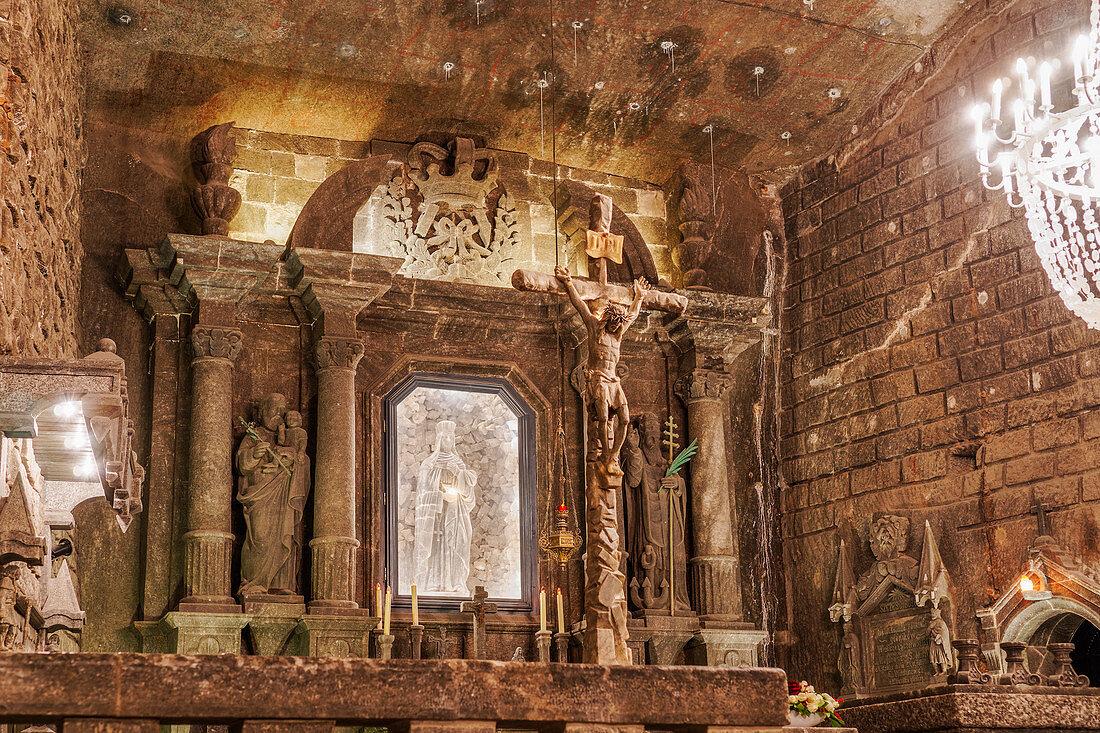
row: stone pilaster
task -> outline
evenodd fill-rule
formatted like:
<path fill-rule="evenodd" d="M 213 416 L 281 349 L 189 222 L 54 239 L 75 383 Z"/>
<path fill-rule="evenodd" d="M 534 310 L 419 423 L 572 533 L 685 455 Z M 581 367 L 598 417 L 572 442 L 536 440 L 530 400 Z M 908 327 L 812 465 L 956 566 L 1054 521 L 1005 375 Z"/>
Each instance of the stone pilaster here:
<path fill-rule="evenodd" d="M 317 454 L 315 466 L 314 513 L 314 537 L 310 543 L 312 554 L 310 609 L 357 608 L 354 591 L 355 553 L 359 543 L 355 536 L 355 369 L 364 352 L 363 343 L 356 338 L 323 336 L 317 340 L 313 354 L 318 381 L 317 398 Z"/>
<path fill-rule="evenodd" d="M 738 564 L 737 535 L 737 516 L 732 510 L 726 451 L 725 417 L 723 397 L 731 382 L 727 374 L 709 369 L 696 369 L 678 379 L 675 390 L 687 407 L 688 436 L 697 441 L 698 452 L 691 464 L 691 507 L 694 526 L 694 555 L 689 562 L 693 592 L 693 605 L 702 620 L 740 621 L 742 617 L 741 584 Z"/>
<path fill-rule="evenodd" d="M 191 399 L 192 403 L 189 463 L 189 485 L 184 542 L 184 576 L 185 596 L 181 603 L 181 610 L 202 606 L 236 608 L 230 590 L 230 573 L 233 536 L 231 532 L 232 477 L 232 406 L 233 362 L 241 350 L 243 337 L 239 330 L 198 324 L 192 329 L 191 342 L 193 350 Z"/>

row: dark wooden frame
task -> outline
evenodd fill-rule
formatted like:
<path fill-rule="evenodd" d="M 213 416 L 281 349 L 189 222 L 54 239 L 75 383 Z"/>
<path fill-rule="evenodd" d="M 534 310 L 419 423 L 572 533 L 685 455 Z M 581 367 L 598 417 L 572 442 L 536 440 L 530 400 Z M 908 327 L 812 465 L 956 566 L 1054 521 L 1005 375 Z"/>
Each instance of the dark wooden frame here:
<path fill-rule="evenodd" d="M 393 606 L 398 609 L 411 609 L 411 596 L 398 594 L 398 550 L 395 537 L 397 522 L 397 450 L 394 430 L 397 406 L 418 387 L 498 395 L 512 411 L 518 420 L 519 465 L 521 600 L 490 598 L 502 612 L 531 614 L 535 607 L 535 587 L 538 581 L 537 535 L 536 413 L 508 381 L 499 377 L 413 372 L 387 393 L 382 400 L 384 461 L 382 496 L 385 521 L 383 535 L 385 565 L 384 572 L 388 584 L 394 589 Z M 457 611 L 463 598 L 447 598 L 418 594 L 418 609 L 425 612 Z"/>

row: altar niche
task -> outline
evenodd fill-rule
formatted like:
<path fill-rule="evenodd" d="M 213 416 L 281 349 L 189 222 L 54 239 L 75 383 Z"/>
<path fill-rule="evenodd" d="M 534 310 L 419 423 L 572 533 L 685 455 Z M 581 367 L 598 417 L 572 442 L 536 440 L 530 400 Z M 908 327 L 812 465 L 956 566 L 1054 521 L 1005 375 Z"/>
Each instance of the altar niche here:
<path fill-rule="evenodd" d="M 396 607 L 411 605 L 411 586 L 415 583 L 421 610 L 454 611 L 481 585 L 503 611 L 532 612 L 536 578 L 535 413 L 505 380 L 497 378 L 415 373 L 406 378 L 384 398 L 385 487 L 383 493 L 386 522 L 384 534 L 387 584 L 394 588 Z"/>

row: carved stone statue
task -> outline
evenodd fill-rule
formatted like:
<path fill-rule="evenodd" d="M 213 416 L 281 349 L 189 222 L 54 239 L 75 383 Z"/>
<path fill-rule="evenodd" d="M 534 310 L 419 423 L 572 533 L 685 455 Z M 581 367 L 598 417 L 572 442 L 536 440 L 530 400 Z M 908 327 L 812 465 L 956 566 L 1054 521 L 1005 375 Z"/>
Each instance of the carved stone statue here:
<path fill-rule="evenodd" d="M 306 452 L 306 436 L 299 412 L 286 412 L 286 399 L 282 394 L 270 393 L 261 398 L 258 408 L 258 421 L 243 438 L 236 454 L 236 462 L 239 473 L 237 499 L 243 507 L 246 529 L 241 560 L 241 596 L 266 593 L 277 594 L 292 594 L 296 593 L 301 555 L 301 524 L 304 507 L 310 488 L 310 462 Z"/>
<path fill-rule="evenodd" d="M 930 641 L 930 660 L 937 673 L 946 673 L 952 671 L 954 664 L 954 656 L 951 641 L 951 632 L 942 617 L 942 613 L 938 607 L 933 606 L 931 610 L 931 619 L 929 627 Z"/>
<path fill-rule="evenodd" d="M 875 564 L 859 578 L 856 589 L 860 600 L 865 600 L 886 578 L 893 578 L 909 590 L 913 590 L 918 571 L 918 561 L 904 553 L 908 545 L 910 523 L 907 518 L 894 515 L 885 515 L 876 520 L 872 526 L 870 536 L 870 547 L 876 559 Z"/>
<path fill-rule="evenodd" d="M 625 521 L 631 564 L 630 599 L 638 609 L 669 609 L 669 566 L 670 532 L 673 546 L 675 610 L 690 611 L 687 589 L 687 550 L 685 538 L 686 482 L 680 474 L 665 476 L 668 463 L 661 450 L 661 427 L 655 414 L 644 413 L 632 421 L 620 460 L 624 471 Z M 670 530 L 670 501 L 672 525 Z"/>
<path fill-rule="evenodd" d="M 845 621 L 842 641 L 839 667 L 844 685 L 844 689 L 853 690 L 862 688 L 864 683 L 863 677 L 861 655 L 861 646 L 857 635 L 853 630 L 851 621 Z"/>
<path fill-rule="evenodd" d="M 18 594 L 13 578 L 3 574 L 0 578 L 0 651 L 16 651 L 21 640 L 24 618 L 16 609 Z"/>
<path fill-rule="evenodd" d="M 228 234 L 229 223 L 240 209 L 242 199 L 240 193 L 228 184 L 233 171 L 233 164 L 237 156 L 235 141 L 229 134 L 234 123 L 228 122 L 211 127 L 195 136 L 191 144 L 191 156 L 193 168 L 200 185 L 191 192 L 192 204 L 201 222 L 202 234 L 224 236 Z"/>
<path fill-rule="evenodd" d="M 635 281 L 633 288 L 633 300 L 628 308 L 614 301 L 607 301 L 594 312 L 581 297 L 573 284 L 568 268 L 558 266 L 554 274 L 566 290 L 571 302 L 582 318 L 588 332 L 589 341 L 588 360 L 586 365 L 584 403 L 590 415 L 594 416 L 596 429 L 589 437 L 588 456 L 598 455 L 610 474 L 621 476 L 622 472 L 616 460 L 625 440 L 630 418 L 627 400 L 617 373 L 622 338 L 640 313 L 644 292 L 642 281 Z"/>
<path fill-rule="evenodd" d="M 644 289 L 640 280 L 635 282 L 632 290 L 607 282 L 607 262 L 611 251 L 592 251 L 588 256 L 597 258 L 596 279 L 572 278 L 567 268 L 556 268 L 554 278 L 521 269 L 512 274 L 513 287 L 525 291 L 565 293 L 585 324 L 588 338 L 588 354 L 585 372 L 584 398 L 588 436 L 585 459 L 586 530 L 584 662 L 602 664 L 630 664 L 625 577 L 622 571 L 619 532 L 618 497 L 622 489 L 623 471 L 617 460 L 629 426 L 629 409 L 617 372 L 621 341 L 631 323 L 637 318 L 643 305 L 651 309 L 682 314 L 688 302 L 682 295 Z M 606 237 L 593 237 L 593 245 Z"/>
<path fill-rule="evenodd" d="M 424 593 L 469 594 L 467 584 L 470 572 L 470 548 L 472 535 L 471 512 L 475 504 L 474 488 L 478 477 L 455 452 L 455 422 L 445 420 L 437 423 L 437 436 L 434 451 L 423 462 L 418 473 L 415 519 L 414 577 L 418 590 Z"/>

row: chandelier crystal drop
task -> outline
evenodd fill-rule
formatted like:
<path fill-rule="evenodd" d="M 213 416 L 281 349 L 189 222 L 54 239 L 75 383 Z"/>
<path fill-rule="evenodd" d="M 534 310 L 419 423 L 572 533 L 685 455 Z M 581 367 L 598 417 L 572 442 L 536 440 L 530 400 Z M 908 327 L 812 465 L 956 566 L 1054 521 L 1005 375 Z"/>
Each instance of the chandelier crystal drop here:
<path fill-rule="evenodd" d="M 1097 65 L 1100 60 L 1100 0 L 1092 0 L 1090 33 L 1079 37 L 1072 51 L 1075 106 L 1056 113 L 1053 103 L 1051 81 L 1059 62 L 1034 65 L 1021 58 L 1016 63 L 1018 97 L 1008 105 L 1004 103 L 1005 84 L 1001 78 L 993 83 L 991 103 L 976 106 L 973 111 L 976 133 L 977 156 L 985 188 L 1004 191 L 1012 208 L 1022 206 L 1043 267 L 1066 306 L 1092 328 L 1100 329 L 1100 130 L 1100 80 L 1097 76 Z"/>

